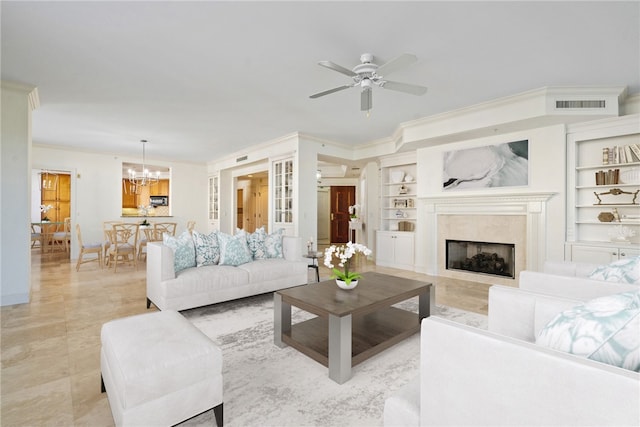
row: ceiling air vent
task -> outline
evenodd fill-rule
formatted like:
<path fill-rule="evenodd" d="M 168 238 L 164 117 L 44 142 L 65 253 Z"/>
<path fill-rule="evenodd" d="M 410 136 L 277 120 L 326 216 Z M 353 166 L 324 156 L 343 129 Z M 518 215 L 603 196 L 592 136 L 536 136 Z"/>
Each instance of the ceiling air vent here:
<path fill-rule="evenodd" d="M 605 100 L 556 100 L 556 108 L 559 109 L 602 109 L 606 108 Z"/>

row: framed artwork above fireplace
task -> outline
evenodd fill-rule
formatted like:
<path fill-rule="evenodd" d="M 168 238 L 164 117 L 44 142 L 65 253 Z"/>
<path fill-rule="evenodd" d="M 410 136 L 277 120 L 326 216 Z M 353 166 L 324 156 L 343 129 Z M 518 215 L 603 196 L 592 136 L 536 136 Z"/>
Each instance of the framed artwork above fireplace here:
<path fill-rule="evenodd" d="M 528 186 L 528 156 L 528 140 L 520 140 L 511 142 L 472 148 L 448 151 L 443 153 L 443 191 L 481 188 L 523 186 Z"/>

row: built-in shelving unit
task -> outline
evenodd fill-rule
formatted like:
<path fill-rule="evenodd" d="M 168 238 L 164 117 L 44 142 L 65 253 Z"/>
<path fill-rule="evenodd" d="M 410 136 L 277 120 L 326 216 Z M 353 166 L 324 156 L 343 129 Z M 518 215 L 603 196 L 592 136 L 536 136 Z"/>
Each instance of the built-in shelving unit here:
<path fill-rule="evenodd" d="M 570 126 L 567 138 L 567 170 L 569 171 L 567 181 L 568 209 L 566 258 L 574 261 L 604 263 L 630 256 L 640 255 L 638 247 L 640 240 L 640 163 L 634 155 L 630 158 L 606 159 L 606 149 L 640 144 L 640 118 L 637 114 Z M 607 174 L 610 170 L 614 176 L 617 169 L 617 181 L 598 185 L 596 176 L 599 171 Z"/>
<path fill-rule="evenodd" d="M 380 193 L 381 223 L 377 233 L 376 252 L 376 263 L 380 265 L 398 268 L 410 269 L 414 268 L 414 250 L 415 240 L 414 235 L 417 217 L 416 203 L 417 195 L 417 168 L 415 152 L 380 159 L 381 187 Z"/>

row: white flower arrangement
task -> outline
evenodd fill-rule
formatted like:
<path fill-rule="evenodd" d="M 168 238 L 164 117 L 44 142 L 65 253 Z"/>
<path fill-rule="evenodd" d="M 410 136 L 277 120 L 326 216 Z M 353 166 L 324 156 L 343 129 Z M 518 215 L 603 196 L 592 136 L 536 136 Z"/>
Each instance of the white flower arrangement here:
<path fill-rule="evenodd" d="M 358 204 L 354 204 L 356 205 L 349 206 L 348 210 L 349 210 L 350 217 L 355 219 L 356 217 L 357 219 L 357 209 L 361 208 L 360 207 Z"/>
<path fill-rule="evenodd" d="M 367 256 L 371 255 L 372 251 L 364 245 L 350 242 L 346 243 L 348 244 L 337 247 L 334 244 L 325 250 L 324 265 L 332 270 L 333 274 L 332 278 L 337 278 L 345 282 L 346 285 L 350 285 L 351 282 L 361 277 L 360 273 L 349 271 L 351 260 L 354 255 L 359 252 Z M 343 271 L 339 270 L 332 262 L 334 256 L 340 260 L 337 267 L 342 267 Z"/>
<path fill-rule="evenodd" d="M 47 205 L 40 205 L 40 210 L 43 214 L 44 212 L 44 218 L 43 216 L 42 221 L 50 221 L 46 214 L 47 214 L 48 211 L 54 207 L 50 204 Z"/>

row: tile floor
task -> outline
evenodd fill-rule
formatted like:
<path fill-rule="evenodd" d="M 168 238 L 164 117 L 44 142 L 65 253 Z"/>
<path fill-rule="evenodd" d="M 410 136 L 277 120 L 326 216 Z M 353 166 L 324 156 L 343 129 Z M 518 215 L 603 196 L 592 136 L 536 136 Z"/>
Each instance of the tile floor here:
<path fill-rule="evenodd" d="M 33 249 L 31 300 L 29 304 L 1 307 L 0 354 L 1 358 L 0 381 L 0 425 L 5 426 L 113 426 L 113 421 L 106 395 L 100 393 L 100 329 L 103 323 L 113 319 L 151 311 L 146 309 L 145 263 L 141 263 L 136 270 L 133 266 L 119 267 L 117 274 L 108 269 L 101 270 L 96 263 L 83 264 L 78 273 L 66 255 L 41 256 L 39 249 Z M 436 283 L 436 302 L 483 314 L 487 314 L 487 298 L 489 285 L 428 276 L 412 272 L 378 267 L 370 262 L 362 261 L 357 267 L 359 271 L 371 270 Z M 321 281 L 329 277 L 330 271 L 321 265 L 320 269 Z M 310 270 L 310 280 L 315 280 L 314 273 Z"/>

